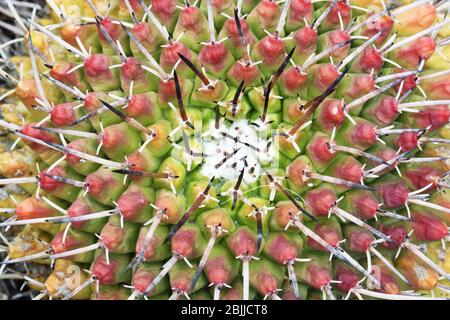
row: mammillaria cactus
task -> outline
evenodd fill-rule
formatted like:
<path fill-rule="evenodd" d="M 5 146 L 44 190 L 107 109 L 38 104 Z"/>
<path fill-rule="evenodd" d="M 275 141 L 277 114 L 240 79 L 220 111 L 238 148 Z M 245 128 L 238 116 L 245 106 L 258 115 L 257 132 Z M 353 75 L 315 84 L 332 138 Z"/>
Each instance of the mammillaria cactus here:
<path fill-rule="evenodd" d="M 176 299 L 180 298 L 249 299 L 441 299 L 450 294 L 450 255 L 446 247 L 450 213 L 449 182 L 450 30 L 449 1 L 319 0 L 203 0 L 199 1 L 157 0 L 46 0 L 52 12 L 48 18 L 37 18 L 38 7 L 22 2 L 5 0 L 6 10 L 15 23 L 0 25 L 22 36 L 2 44 L 0 53 L 21 42 L 26 56 L 1 55 L 0 74 L 9 88 L 2 96 L 0 127 L 4 134 L 0 164 L 2 190 L 0 232 L 1 275 L 25 280 L 32 289 L 41 291 L 33 299 Z M 14 267 L 22 264 L 49 266 L 43 276 Z"/>

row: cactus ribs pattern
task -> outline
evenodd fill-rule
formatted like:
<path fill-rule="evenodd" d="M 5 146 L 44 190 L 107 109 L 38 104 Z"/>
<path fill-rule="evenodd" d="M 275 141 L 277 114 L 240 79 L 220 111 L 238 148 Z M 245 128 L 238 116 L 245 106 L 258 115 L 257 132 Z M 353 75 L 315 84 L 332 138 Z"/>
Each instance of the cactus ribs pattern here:
<path fill-rule="evenodd" d="M 448 191 L 449 160 L 450 72 L 448 1 L 293 0 L 197 0 L 46 0 L 52 12 L 49 19 L 36 18 L 37 7 L 30 7 L 31 14 L 23 15 L 23 2 L 5 0 L 9 15 L 16 20 L 9 28 L 24 37 L 1 45 L 5 47 L 22 42 L 28 57 L 5 57 L 18 65 L 18 75 L 1 68 L 0 73 L 14 88 L 0 98 L 16 104 L 15 116 L 3 112 L 0 126 L 12 141 L 0 184 L 10 188 L 21 187 L 26 193 L 5 209 L 0 226 L 5 233 L 16 230 L 6 257 L 1 264 L 0 274 L 14 274 L 40 293 L 33 299 L 366 299 L 442 299 L 450 293 L 449 254 L 447 250 L 450 199 Z M 48 277 L 37 279 L 13 269 L 19 263 L 51 265 Z M 21 151 L 37 159 L 28 171 L 7 169 L 16 166 L 15 152 Z"/>

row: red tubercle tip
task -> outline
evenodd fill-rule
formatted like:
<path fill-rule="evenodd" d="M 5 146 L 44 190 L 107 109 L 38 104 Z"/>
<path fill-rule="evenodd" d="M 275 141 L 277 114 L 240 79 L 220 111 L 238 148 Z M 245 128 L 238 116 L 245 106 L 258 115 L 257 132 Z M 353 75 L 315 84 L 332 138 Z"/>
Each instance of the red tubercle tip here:
<path fill-rule="evenodd" d="M 182 293 L 186 292 L 190 289 L 191 283 L 191 279 L 185 276 L 181 276 L 173 280 L 171 278 L 170 284 L 172 289 L 175 289 Z"/>
<path fill-rule="evenodd" d="M 312 16 L 313 10 L 313 5 L 311 1 L 312 0 L 293 0 L 290 5 L 290 9 L 292 18 L 296 21 L 304 20 L 303 19 L 303 17 L 308 18 Z"/>
<path fill-rule="evenodd" d="M 178 1 L 159 0 L 153 0 L 152 3 L 151 11 L 154 13 L 164 22 L 169 20 L 177 9 L 176 6 L 178 3 Z"/>
<path fill-rule="evenodd" d="M 381 153 L 380 152 L 377 156 L 386 161 L 387 161 L 391 160 L 397 156 L 397 154 L 393 149 L 389 148 L 384 148 Z"/>
<path fill-rule="evenodd" d="M 328 36 L 329 42 L 330 42 L 329 46 L 332 47 L 339 44 L 350 40 L 351 38 L 349 34 L 345 31 L 341 30 L 333 30 Z M 334 50 L 330 55 L 335 57 L 339 57 L 347 53 L 348 49 L 350 48 L 350 44 L 347 44 L 341 48 Z"/>
<path fill-rule="evenodd" d="M 329 145 L 330 141 L 328 137 L 323 136 L 319 136 L 312 139 L 310 149 L 311 157 L 315 160 L 317 160 L 322 163 L 328 163 L 334 158 L 335 154 L 330 148 Z"/>
<path fill-rule="evenodd" d="M 92 275 L 96 277 L 101 285 L 110 285 L 115 284 L 115 276 L 117 272 L 118 265 L 115 261 L 111 260 L 108 265 L 104 254 L 97 257 L 94 261 L 92 267 Z"/>
<path fill-rule="evenodd" d="M 235 19 L 227 19 L 225 22 L 224 27 L 227 31 L 227 33 L 232 40 L 235 47 L 241 46 L 241 45 L 238 28 L 237 27 Z M 245 42 L 248 43 L 251 39 L 251 34 L 249 31 L 249 26 L 246 20 L 242 18 L 240 18 L 240 23 Z"/>
<path fill-rule="evenodd" d="M 147 246 L 145 251 L 144 254 L 144 260 L 150 260 L 153 256 L 154 255 L 157 248 L 157 246 L 161 246 L 161 240 L 159 236 L 154 234 L 151 239 L 147 242 Z M 136 245 L 136 252 L 141 252 L 141 249 L 142 251 L 145 240 L 145 235 L 140 235 L 137 240 Z"/>
<path fill-rule="evenodd" d="M 83 139 L 78 139 L 71 142 L 67 145 L 67 149 L 70 149 L 85 153 L 89 153 L 87 151 L 86 143 Z M 71 153 L 67 152 L 66 155 L 65 153 L 67 162 L 71 165 L 75 165 L 79 163 L 80 163 L 81 158 Z"/>
<path fill-rule="evenodd" d="M 85 60 L 84 65 L 84 70 L 88 76 L 90 76 L 94 77 L 99 75 L 109 70 L 110 62 L 109 63 L 109 58 L 107 55 L 101 54 L 92 54 Z"/>
<path fill-rule="evenodd" d="M 378 121 L 379 121 L 385 124 L 389 124 L 393 122 L 397 117 L 399 114 L 398 104 L 396 99 L 394 97 L 388 96 L 383 96 L 381 100 L 375 107 L 376 108 L 374 114 Z"/>
<path fill-rule="evenodd" d="M 367 47 L 362 53 L 359 62 L 359 66 L 358 66 L 361 71 L 369 73 L 373 70 L 374 74 L 377 74 L 380 70 L 384 63 L 383 57 L 381 53 L 379 52 L 377 48 L 371 47 Z"/>
<path fill-rule="evenodd" d="M 63 241 L 64 235 L 64 231 L 62 231 L 55 235 L 55 236 L 51 242 L 50 244 L 54 253 L 56 254 L 72 250 L 78 247 L 80 247 L 80 242 L 69 234 L 68 233 L 64 240 Z"/>
<path fill-rule="evenodd" d="M 141 192 L 137 191 L 130 191 L 132 192 L 127 192 L 122 195 L 118 200 L 118 206 L 121 213 L 125 220 L 131 220 L 135 219 L 137 214 L 146 207 L 149 207 L 149 202 L 145 196 Z"/>
<path fill-rule="evenodd" d="M 409 189 L 403 184 L 405 183 L 398 181 L 400 182 L 386 183 L 388 184 L 378 186 L 378 191 L 383 198 L 384 205 L 388 208 L 398 208 L 404 206 L 407 200 L 409 193 Z"/>
<path fill-rule="evenodd" d="M 284 41 L 280 38 L 272 35 L 268 35 L 261 39 L 261 40 L 257 45 L 258 52 L 261 54 L 264 61 L 269 61 L 277 59 L 281 55 L 285 52 L 285 46 Z"/>
<path fill-rule="evenodd" d="M 283 73 L 281 77 L 280 82 L 282 82 L 286 89 L 290 91 L 297 91 L 299 90 L 303 87 L 307 85 L 307 74 L 302 72 L 302 71 L 295 67 L 293 67 L 283 72 Z"/>
<path fill-rule="evenodd" d="M 87 111 L 91 112 L 100 108 L 102 104 L 98 97 L 98 94 L 95 92 L 90 92 L 86 94 L 84 102 L 84 107 Z"/>
<path fill-rule="evenodd" d="M 142 22 L 135 25 L 134 26 L 132 30 L 132 33 L 140 43 L 151 43 L 153 42 L 155 37 L 151 30 L 150 25 L 144 22 Z"/>
<path fill-rule="evenodd" d="M 355 99 L 359 97 L 363 96 L 371 92 L 375 89 L 375 81 L 372 75 L 359 75 L 352 80 L 352 85 L 346 90 L 346 94 L 351 98 Z"/>
<path fill-rule="evenodd" d="M 355 210 L 362 219 L 370 219 L 375 217 L 377 209 L 379 208 L 379 205 L 372 195 L 364 194 L 363 194 L 355 198 L 354 201 Z"/>
<path fill-rule="evenodd" d="M 143 155 L 137 151 L 135 151 L 127 157 L 127 162 L 130 168 L 135 171 L 145 171 L 146 165 L 145 166 L 146 161 Z M 139 179 L 139 177 L 137 176 L 130 176 L 131 179 Z"/>
<path fill-rule="evenodd" d="M 162 47 L 160 59 L 160 64 L 163 69 L 167 70 L 171 70 L 176 63 L 180 60 L 179 54 L 183 55 L 191 61 L 193 60 L 192 56 L 190 52 L 185 45 L 180 42 L 172 42 L 163 47 Z M 179 67 L 183 66 L 187 67 L 184 62 L 180 62 Z"/>
<path fill-rule="evenodd" d="M 223 256 L 222 256 L 212 259 L 208 259 L 208 260 L 205 266 L 205 272 L 210 283 L 217 284 L 226 284 L 229 279 L 230 275 L 230 271 L 226 264 L 226 263 Z"/>
<path fill-rule="evenodd" d="M 336 288 L 344 292 L 347 292 L 356 287 L 358 283 L 360 280 L 357 273 L 353 272 L 349 267 L 343 265 L 339 265 L 337 268 L 336 273 L 336 280 L 340 282 L 336 283 Z"/>
<path fill-rule="evenodd" d="M 248 84 L 253 82 L 253 81 L 257 80 L 260 75 L 260 72 L 257 66 L 249 64 L 241 62 L 237 62 L 232 66 L 230 76 L 231 77 L 235 79 L 239 82 L 244 81 L 244 84 Z"/>
<path fill-rule="evenodd" d="M 48 169 L 43 170 L 39 175 L 39 184 L 42 189 L 47 192 L 52 192 L 64 186 L 64 184 L 46 175 L 46 174 L 58 176 L 65 177 L 66 173 L 64 168 L 62 166 L 58 165 L 53 168 L 49 171 Z"/>
<path fill-rule="evenodd" d="M 435 130 L 443 127 L 450 122 L 450 111 L 447 105 L 441 105 L 439 106 L 430 106 L 419 112 L 410 114 L 410 115 L 415 121 L 419 127 L 426 128 L 431 126 L 430 130 Z"/>
<path fill-rule="evenodd" d="M 290 180 L 293 184 L 302 186 L 306 183 L 307 179 L 304 175 L 304 171 L 306 170 L 310 170 L 307 163 L 305 163 L 301 161 L 295 161 L 295 160 L 289 165 L 288 170 L 288 175 Z"/>
<path fill-rule="evenodd" d="M 293 102 L 286 105 L 285 112 L 286 110 L 286 116 L 290 119 L 298 119 L 299 122 L 301 120 L 299 119 L 304 119 L 308 114 L 307 115 L 307 110 L 303 107 L 303 103 L 300 102 L 302 101 L 296 101 L 298 102 Z"/>
<path fill-rule="evenodd" d="M 263 293 L 261 294 L 267 295 L 276 292 L 278 288 L 277 287 L 277 280 L 271 275 L 264 272 L 261 272 L 256 275 L 256 283 L 258 284 L 259 290 Z"/>
<path fill-rule="evenodd" d="M 431 37 L 423 37 L 418 39 L 417 47 L 418 55 L 419 59 L 417 60 L 418 62 L 421 58 L 426 60 L 432 56 L 436 48 L 436 43 L 435 43 L 433 38 Z"/>
<path fill-rule="evenodd" d="M 294 205 L 294 204 L 290 202 L 287 202 L 283 203 L 278 203 L 275 208 L 273 216 L 272 216 L 275 220 L 277 225 L 283 228 L 287 225 L 291 219 L 291 216 L 295 214 L 298 210 Z M 300 222 L 301 222 L 303 217 L 302 215 L 297 216 Z"/>
<path fill-rule="evenodd" d="M 401 92 L 401 96 L 405 94 L 416 87 L 417 83 L 417 79 L 415 75 L 411 75 L 407 77 L 402 81 L 395 86 L 396 92 L 397 92 L 402 88 Z M 400 73 L 408 71 L 409 70 L 403 69 L 396 69 L 395 73 Z M 402 82 L 403 84 L 403 85 L 401 84 Z"/>
<path fill-rule="evenodd" d="M 55 79 L 64 83 L 69 83 L 73 85 L 77 85 L 77 73 L 75 72 L 68 73 L 72 68 L 76 66 L 74 63 L 68 62 L 58 62 L 60 63 L 55 63 L 50 71 L 50 75 Z"/>
<path fill-rule="evenodd" d="M 126 144 L 127 140 L 125 132 L 114 127 L 109 127 L 105 128 L 102 134 L 102 143 L 104 148 L 107 149 L 111 149 L 119 147 Z"/>
<path fill-rule="evenodd" d="M 375 239 L 372 234 L 366 231 L 356 231 L 351 233 L 348 239 L 348 245 L 350 250 L 363 253 L 367 251 L 371 245 L 375 240 Z"/>
<path fill-rule="evenodd" d="M 131 98 L 126 109 L 126 114 L 131 117 L 137 117 L 143 115 L 147 115 L 151 116 L 152 107 L 150 99 L 146 95 L 142 94 L 136 94 L 131 97 Z"/>
<path fill-rule="evenodd" d="M 389 169 L 394 169 L 397 164 L 397 161 L 393 162 L 391 160 L 397 157 L 397 153 L 392 149 L 388 147 L 381 149 L 381 152 L 375 153 L 374 155 L 382 159 L 387 162 L 392 163 L 389 167 Z M 379 164 L 372 161 L 370 162 L 375 166 Z"/>
<path fill-rule="evenodd" d="M 279 6 L 277 2 L 276 1 L 268 0 L 262 0 L 256 8 L 257 13 L 260 18 L 264 21 L 263 24 L 266 25 L 270 25 L 277 17 L 279 10 Z"/>
<path fill-rule="evenodd" d="M 33 127 L 39 125 L 36 123 L 33 123 L 29 124 L 25 124 L 22 128 L 21 132 L 25 135 L 29 136 L 42 141 L 54 143 L 58 143 L 58 139 L 52 134 L 51 133 L 33 128 Z M 47 149 L 47 147 L 38 144 L 33 142 L 28 142 L 27 140 L 27 144 L 34 150 L 38 152 L 43 151 Z M 41 125 L 46 127 L 45 123 Z"/>
<path fill-rule="evenodd" d="M 430 188 L 438 188 L 438 182 L 441 176 L 440 172 L 426 164 L 422 164 L 420 167 L 410 168 L 412 169 L 407 169 L 404 173 L 406 177 L 416 190 L 423 188 L 430 184 L 434 184 Z"/>
<path fill-rule="evenodd" d="M 82 198 L 77 198 L 71 205 L 68 209 L 67 211 L 67 215 L 72 218 L 90 214 L 92 213 L 92 210 Z M 86 222 L 87 221 L 76 221 L 71 224 L 76 228 L 82 228 Z"/>
<path fill-rule="evenodd" d="M 345 118 L 345 114 L 343 110 L 343 104 L 341 100 L 333 99 L 327 99 L 322 103 L 323 107 L 323 110 L 320 115 L 321 120 L 324 126 L 331 130 L 333 127 L 338 127 L 344 122 Z"/>
<path fill-rule="evenodd" d="M 169 101 L 176 97 L 176 88 L 175 83 L 173 79 L 167 79 L 169 80 L 161 81 L 159 82 L 158 91 L 160 95 L 165 101 Z"/>
<path fill-rule="evenodd" d="M 362 28 L 361 35 L 370 38 L 379 32 L 383 30 L 381 35 L 375 42 L 376 46 L 382 44 L 390 34 L 394 24 L 394 20 L 388 15 L 385 15 L 371 21 L 368 25 Z M 370 18 L 371 14 L 370 16 L 367 18 Z"/>
<path fill-rule="evenodd" d="M 360 183 L 363 175 L 363 171 L 361 166 L 359 163 L 355 163 L 351 162 L 352 163 L 346 163 L 338 164 L 337 168 L 336 169 L 336 177 L 338 177 L 342 179 L 356 183 Z"/>
<path fill-rule="evenodd" d="M 173 194 L 160 194 L 157 198 L 155 203 L 156 207 L 165 212 L 165 216 L 163 217 L 163 221 L 169 223 L 173 224 L 177 222 L 180 218 L 180 216 L 184 213 L 182 212 L 181 212 Z"/>
<path fill-rule="evenodd" d="M 339 242 L 341 239 L 339 232 L 334 228 L 328 225 L 318 224 L 316 224 L 314 228 L 314 232 L 318 235 L 324 240 L 331 246 L 333 247 L 337 246 Z M 309 246 L 317 250 L 324 251 L 328 251 L 327 249 L 313 239 L 309 237 L 308 236 L 307 242 Z"/>
<path fill-rule="evenodd" d="M 339 15 L 340 15 L 344 25 L 348 24 L 350 21 L 352 10 L 352 8 L 344 1 L 338 1 L 336 4 L 330 11 L 326 18 L 329 21 L 333 24 L 338 25 L 340 25 L 340 20 Z"/>
<path fill-rule="evenodd" d="M 53 124 L 58 127 L 62 127 L 71 125 L 77 119 L 74 108 L 74 104 L 71 102 L 67 102 L 61 104 L 55 105 L 52 109 L 50 113 L 50 118 Z"/>
<path fill-rule="evenodd" d="M 76 36 L 79 36 L 81 32 L 82 28 L 81 26 L 78 26 L 74 24 L 65 24 L 59 28 L 59 32 L 61 37 L 64 41 L 77 48 L 78 48 L 78 44 L 76 40 Z"/>
<path fill-rule="evenodd" d="M 408 230 L 404 229 L 406 228 L 402 226 L 390 226 L 380 225 L 380 231 L 386 235 L 389 236 L 392 241 L 390 242 L 383 242 L 382 245 L 386 248 L 391 249 L 395 249 L 400 246 L 404 243 L 408 236 Z"/>
<path fill-rule="evenodd" d="M 318 88 L 322 90 L 324 90 L 330 86 L 338 77 L 340 74 L 339 72 L 334 65 L 330 64 L 323 64 L 318 66 L 317 74 L 316 75 L 313 79 L 314 85 Z"/>
<path fill-rule="evenodd" d="M 376 126 L 370 123 L 364 122 L 360 123 L 357 123 L 354 127 L 351 134 L 351 138 L 354 143 L 363 145 L 368 146 L 373 145 L 377 140 L 377 135 Z"/>
<path fill-rule="evenodd" d="M 330 273 L 328 269 L 314 264 L 310 264 L 308 267 L 308 276 L 309 280 L 308 282 L 313 288 L 320 289 L 330 283 L 331 279 L 331 277 Z"/>
<path fill-rule="evenodd" d="M 121 77 L 122 77 L 126 78 L 124 79 L 130 81 L 132 80 L 136 80 L 144 77 L 145 72 L 140 63 L 135 57 L 128 57 L 121 67 Z"/>
<path fill-rule="evenodd" d="M 294 35 L 294 39 L 299 52 L 305 51 L 308 49 L 314 48 L 315 47 L 317 43 L 318 33 L 315 29 L 305 26 L 297 31 Z"/>
<path fill-rule="evenodd" d="M 336 201 L 336 196 L 332 190 L 326 189 L 315 189 L 317 190 L 312 190 L 308 192 L 305 196 L 305 200 L 311 214 L 318 216 L 324 217 L 328 215 L 329 211 Z"/>
<path fill-rule="evenodd" d="M 257 247 L 255 236 L 248 231 L 244 229 L 245 230 L 240 230 L 235 233 L 234 236 L 229 238 L 229 246 L 231 250 L 235 256 L 243 256 L 247 255 L 252 256 L 256 255 Z"/>
<path fill-rule="evenodd" d="M 267 250 L 269 255 L 279 263 L 283 264 L 293 259 L 298 258 L 298 250 L 297 246 L 286 238 L 283 234 L 279 234 L 267 244 Z"/>
<path fill-rule="evenodd" d="M 88 175 L 85 180 L 86 184 L 88 187 L 88 192 L 93 195 L 99 195 L 103 192 L 107 190 L 107 187 L 109 183 L 113 181 L 112 177 L 107 177 L 102 175 L 102 176 L 96 173 L 95 173 Z"/>
<path fill-rule="evenodd" d="M 137 270 L 133 275 L 132 279 L 132 283 L 131 283 L 135 290 L 140 291 L 138 292 L 144 293 L 149 285 L 151 284 L 155 277 L 152 273 L 146 270 L 140 269 L 142 270 Z M 149 293 L 151 294 L 154 289 Z"/>
<path fill-rule="evenodd" d="M 122 27 L 118 24 L 113 23 L 113 21 L 110 16 L 108 16 L 101 19 L 101 24 L 105 29 L 111 38 L 115 41 L 119 39 L 122 32 Z M 102 40 L 106 40 L 106 39 L 100 29 L 99 32 L 99 36 Z"/>
<path fill-rule="evenodd" d="M 411 66 L 417 66 L 422 58 L 426 60 L 430 58 L 434 52 L 436 47 L 436 44 L 433 38 L 428 36 L 423 36 L 416 40 L 412 43 L 403 47 L 399 48 L 398 56 L 406 63 Z"/>
<path fill-rule="evenodd" d="M 172 245 L 172 251 L 177 253 L 184 257 L 189 257 L 193 252 L 195 244 L 197 240 L 197 236 L 196 231 L 192 230 L 186 230 L 180 229 L 182 230 L 178 230 L 172 238 L 171 247 Z"/>
<path fill-rule="evenodd" d="M 198 58 L 201 64 L 214 66 L 214 69 L 218 70 L 222 69 L 225 61 L 225 59 L 228 53 L 228 49 L 223 42 L 215 43 L 206 45 L 201 48 Z"/>
<path fill-rule="evenodd" d="M 392 276 L 387 274 L 382 270 L 379 276 L 380 278 L 381 289 L 376 289 L 376 291 L 377 291 L 389 294 L 399 294 L 400 292 L 400 287 L 398 283 L 396 282 Z"/>
<path fill-rule="evenodd" d="M 190 6 L 183 8 L 180 13 L 179 22 L 182 27 L 186 30 L 191 30 L 195 32 L 199 32 L 203 26 L 200 23 L 200 19 L 202 14 L 199 8 L 198 8 L 194 6 Z"/>
<path fill-rule="evenodd" d="M 412 132 L 405 132 L 398 135 L 397 139 L 395 139 L 394 143 L 396 147 L 401 149 L 402 152 L 406 152 L 411 150 L 417 147 L 419 138 L 418 133 Z"/>
<path fill-rule="evenodd" d="M 125 230 L 120 225 L 116 225 L 108 222 L 103 228 L 101 232 L 100 237 L 103 243 L 108 250 L 112 251 L 118 247 L 122 242 L 124 240 Z"/>
<path fill-rule="evenodd" d="M 414 236 L 417 240 L 422 241 L 438 241 L 444 239 L 448 234 L 448 228 L 446 224 L 441 220 L 437 217 L 431 214 L 419 214 L 415 213 L 413 216 Z"/>
<path fill-rule="evenodd" d="M 37 218 L 43 218 L 55 215 L 54 214 L 54 209 L 50 208 L 44 203 L 42 201 L 38 201 L 35 197 L 30 197 L 19 203 L 16 207 L 16 212 L 17 220 L 23 220 Z"/>

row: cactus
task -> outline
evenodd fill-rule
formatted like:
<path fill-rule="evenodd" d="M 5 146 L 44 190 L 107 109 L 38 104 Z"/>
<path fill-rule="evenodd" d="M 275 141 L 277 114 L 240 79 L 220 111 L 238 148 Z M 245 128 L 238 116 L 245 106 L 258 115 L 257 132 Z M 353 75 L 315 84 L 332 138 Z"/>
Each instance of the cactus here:
<path fill-rule="evenodd" d="M 2 43 L 1 88 L 0 201 L 0 274 L 27 282 L 36 299 L 146 299 L 366 299 L 440 299 L 450 292 L 447 248 L 450 201 L 445 189 L 450 188 L 449 147 L 450 85 L 447 6 L 440 1 L 416 1 L 401 5 L 398 1 L 292 0 L 231 1 L 125 0 L 46 1 L 52 12 L 50 18 L 39 18 L 40 7 L 6 0 L 7 10 L 15 20 L 0 26 L 24 37 Z M 32 273 L 39 265 L 45 267 L 45 275 Z"/>

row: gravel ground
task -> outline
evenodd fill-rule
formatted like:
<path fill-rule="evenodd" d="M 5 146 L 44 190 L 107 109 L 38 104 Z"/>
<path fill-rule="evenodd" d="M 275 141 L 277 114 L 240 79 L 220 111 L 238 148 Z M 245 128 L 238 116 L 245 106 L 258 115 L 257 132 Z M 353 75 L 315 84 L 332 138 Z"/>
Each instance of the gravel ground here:
<path fill-rule="evenodd" d="M 5 0 L 0 0 L 0 44 L 2 44 L 13 39 L 24 37 L 23 31 L 17 26 L 13 17 L 7 5 Z M 24 18 L 23 20 L 30 18 L 33 12 L 33 7 L 37 7 L 36 14 L 37 17 L 44 17 L 48 15 L 48 9 L 45 4 L 45 0 L 29 0 L 25 1 L 21 0 L 11 0 L 20 16 Z M 18 76 L 18 72 L 14 67 L 11 62 L 8 61 L 8 57 L 23 54 L 24 50 L 22 43 L 15 43 L 17 44 L 10 45 L 4 48 L 0 49 L 0 67 L 13 76 Z M 3 77 L 0 77 L 0 86 L 3 87 L 6 85 L 11 87 L 11 83 L 7 83 Z"/>

